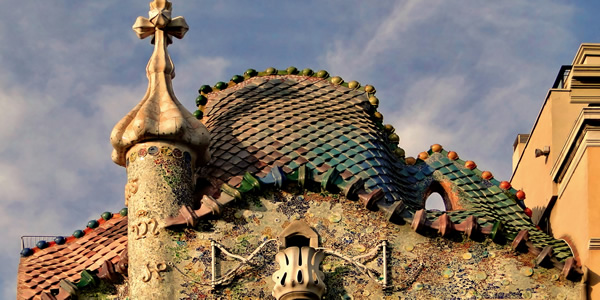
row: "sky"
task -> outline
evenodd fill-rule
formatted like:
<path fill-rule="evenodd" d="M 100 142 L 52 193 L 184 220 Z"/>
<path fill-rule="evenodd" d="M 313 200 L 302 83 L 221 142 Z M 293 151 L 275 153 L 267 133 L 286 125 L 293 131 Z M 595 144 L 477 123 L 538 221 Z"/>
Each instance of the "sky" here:
<path fill-rule="evenodd" d="M 588 2 L 534 0 L 526 1 L 257 1 L 187 1 L 173 2 L 173 16 L 184 16 L 191 28 L 184 39 L 174 41 L 169 50 L 176 67 L 175 92 L 179 100 L 192 112 L 199 86 L 225 81 L 249 68 L 263 70 L 269 67 L 326 70 L 345 79 L 375 86 L 385 122 L 393 125 L 408 156 L 415 156 L 435 142 L 457 152 L 462 159 L 474 160 L 481 170 L 490 170 L 498 180 L 510 180 L 512 145 L 517 134 L 529 132 L 561 65 L 569 65 L 582 42 L 599 42 L 600 22 L 596 17 L 600 5 Z M 0 119 L 0 265 L 0 299 L 14 299 L 21 235 L 69 235 L 105 211 L 118 212 L 124 205 L 125 169 L 112 163 L 109 136 L 113 126 L 144 96 L 147 83 L 145 67 L 152 50 L 149 39 L 140 41 L 130 28 L 137 16 L 148 16 L 148 1 L 117 1 L 0 0 Z"/>

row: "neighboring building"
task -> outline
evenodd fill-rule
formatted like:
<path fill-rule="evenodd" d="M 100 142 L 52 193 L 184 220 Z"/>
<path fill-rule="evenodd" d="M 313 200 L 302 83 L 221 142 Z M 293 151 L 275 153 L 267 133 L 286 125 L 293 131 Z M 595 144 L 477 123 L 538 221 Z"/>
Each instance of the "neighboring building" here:
<path fill-rule="evenodd" d="M 530 135 L 520 135 L 515 142 L 513 158 L 513 170 L 512 185 L 527 191 L 527 205 L 533 209 L 533 221 L 545 231 L 557 238 L 566 240 L 573 250 L 577 264 L 583 266 L 589 282 L 589 293 L 600 298 L 600 252 L 600 173 L 600 86 L 600 44 L 582 44 L 579 49 L 571 66 L 562 67 L 553 86 L 549 91 Z"/>
<path fill-rule="evenodd" d="M 572 90 L 552 90 L 529 139 L 518 138 L 514 148 L 519 161 L 512 183 L 496 180 L 490 171 L 479 171 L 477 165 L 436 144 L 416 158 L 406 157 L 392 126 L 383 124 L 374 87 L 332 76 L 325 71 L 269 68 L 262 72 L 250 69 L 226 82 L 201 86 L 193 115 L 175 98 L 171 82 L 175 69 L 166 49 L 173 37 L 182 38 L 188 27 L 183 17 L 171 18 L 171 2 L 155 0 L 150 5 L 150 19 L 139 17 L 133 28 L 141 39 L 151 36 L 155 49 L 147 67 L 149 87 L 141 102 L 116 125 L 111 135 L 114 162 L 126 168 L 125 208 L 117 214 L 106 212 L 70 237 L 59 237 L 23 249 L 19 267 L 17 299 L 115 299 L 329 299 L 342 297 L 358 299 L 505 298 L 539 298 L 580 299 L 596 293 L 598 262 L 589 250 L 598 247 L 593 226 L 593 196 L 600 194 L 590 182 L 595 178 L 593 148 L 593 137 L 594 93 L 585 87 L 594 86 L 594 67 L 593 46 L 583 45 L 567 80 Z M 441 195 L 447 211 L 424 210 L 425 203 L 433 192 Z M 561 226 L 567 218 L 579 217 L 583 230 Z M 525 203 L 534 208 L 534 220 L 543 220 L 546 233 L 537 228 Z M 546 158 L 534 158 L 534 147 Z M 573 130 L 555 125 L 568 123 Z"/>

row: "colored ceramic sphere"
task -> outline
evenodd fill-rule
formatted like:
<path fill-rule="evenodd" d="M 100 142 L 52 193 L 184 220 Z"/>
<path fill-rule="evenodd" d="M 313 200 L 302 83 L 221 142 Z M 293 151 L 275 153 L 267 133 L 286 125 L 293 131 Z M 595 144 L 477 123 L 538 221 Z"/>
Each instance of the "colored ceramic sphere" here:
<path fill-rule="evenodd" d="M 376 92 L 375 88 L 371 85 L 366 85 L 364 88 L 365 92 L 369 93 L 367 94 L 372 94 Z"/>
<path fill-rule="evenodd" d="M 202 119 L 203 117 L 203 112 L 200 110 L 196 110 L 193 114 L 196 119 Z"/>
<path fill-rule="evenodd" d="M 401 157 L 401 158 L 405 156 L 405 152 L 404 149 L 397 147 L 399 148 L 394 149 L 394 153 L 397 157 Z"/>
<path fill-rule="evenodd" d="M 434 152 L 438 153 L 442 151 L 443 147 L 439 144 L 435 144 L 431 146 L 431 150 Z"/>
<path fill-rule="evenodd" d="M 348 83 L 348 87 L 351 89 L 358 89 L 360 87 L 360 83 L 356 81 L 352 81 Z"/>
<path fill-rule="evenodd" d="M 416 163 L 416 159 L 413 157 L 408 157 L 405 159 L 405 163 L 408 165 L 414 165 Z"/>
<path fill-rule="evenodd" d="M 391 142 L 395 144 L 397 144 L 398 143 L 400 139 L 398 135 L 395 133 L 393 133 L 388 136 L 388 137 Z"/>
<path fill-rule="evenodd" d="M 529 208 L 527 207 L 523 210 L 526 215 L 531 218 L 532 216 L 532 210 Z"/>
<path fill-rule="evenodd" d="M 420 154 L 419 152 L 418 158 L 422 160 L 426 160 L 429 156 L 430 155 L 426 152 L 421 152 Z"/>
<path fill-rule="evenodd" d="M 20 253 L 21 256 L 23 257 L 27 257 L 33 254 L 34 253 L 32 249 L 30 248 L 24 248 Z"/>
<path fill-rule="evenodd" d="M 41 240 L 37 242 L 36 245 L 39 249 L 42 249 L 47 248 L 48 244 L 46 241 L 42 240 Z"/>
<path fill-rule="evenodd" d="M 74 237 L 76 238 L 80 238 L 84 236 L 85 234 L 85 232 L 81 230 L 76 230 L 73 234 Z"/>
<path fill-rule="evenodd" d="M 466 161 L 465 163 L 465 167 L 472 170 L 476 168 L 478 166 L 474 163 L 476 162 L 470 161 Z"/>
<path fill-rule="evenodd" d="M 222 82 L 217 82 L 215 85 L 215 89 L 220 90 L 222 90 L 228 87 L 227 83 L 220 81 Z"/>
<path fill-rule="evenodd" d="M 507 181 L 502 181 L 499 185 L 500 188 L 504 190 L 507 190 L 511 188 L 511 184 Z"/>
<path fill-rule="evenodd" d="M 369 100 L 370 104 L 376 108 L 378 107 L 379 103 L 379 101 L 377 97 L 373 96 L 369 97 Z"/>
<path fill-rule="evenodd" d="M 296 67 L 292 66 L 291 66 L 286 69 L 286 70 L 289 75 L 293 75 L 298 74 L 298 71 Z"/>
<path fill-rule="evenodd" d="M 483 173 L 482 171 L 481 177 L 486 180 L 489 180 L 493 178 L 493 174 L 489 171 L 484 171 Z"/>
<path fill-rule="evenodd" d="M 243 81 L 244 81 L 244 77 L 240 75 L 235 75 L 230 79 L 235 83 L 239 83 Z"/>
<path fill-rule="evenodd" d="M 303 70 L 302 71 L 302 75 L 307 76 L 312 76 L 314 73 L 312 69 L 308 68 L 307 68 Z"/>
<path fill-rule="evenodd" d="M 61 245 L 65 243 L 66 241 L 66 239 L 62 236 L 58 236 L 54 238 L 54 242 L 58 245 Z"/>
<path fill-rule="evenodd" d="M 389 133 L 393 133 L 395 132 L 395 128 L 390 124 L 385 124 L 384 126 L 384 130 Z"/>
<path fill-rule="evenodd" d="M 525 192 L 521 190 L 520 190 L 516 192 L 516 195 L 517 199 L 522 200 L 524 200 L 526 197 Z"/>
<path fill-rule="evenodd" d="M 383 116 L 380 112 L 376 112 L 372 115 L 380 122 L 384 121 L 383 120 Z"/>
<path fill-rule="evenodd" d="M 447 157 L 452 160 L 455 160 L 459 158 L 458 154 L 454 151 L 450 151 L 449 153 L 448 151 Z"/>
<path fill-rule="evenodd" d="M 128 214 L 128 208 L 124 207 L 126 208 L 122 208 L 119 212 L 120 215 L 123 216 L 127 216 Z"/>
<path fill-rule="evenodd" d="M 101 215 L 102 219 L 107 220 L 111 219 L 113 216 L 113 214 L 112 213 L 107 211 L 107 212 L 102 213 Z"/>
<path fill-rule="evenodd" d="M 332 83 L 338 85 L 342 84 L 345 81 L 339 76 L 334 76 L 336 77 L 332 77 L 331 80 Z"/>
<path fill-rule="evenodd" d="M 96 220 L 91 220 L 87 223 L 87 227 L 93 229 L 98 227 L 99 225 L 98 221 Z"/>
<path fill-rule="evenodd" d="M 321 70 L 317 72 L 316 75 L 319 78 L 327 78 L 329 77 L 329 73 L 328 72 L 324 70 Z"/>
<path fill-rule="evenodd" d="M 207 104 L 208 99 L 203 95 L 199 95 L 196 99 L 195 102 L 197 107 L 198 106 L 202 106 Z"/>
<path fill-rule="evenodd" d="M 202 85 L 199 90 L 199 93 L 202 93 L 207 94 L 211 92 L 212 92 L 212 88 L 208 85 Z"/>
<path fill-rule="evenodd" d="M 270 67 L 266 69 L 265 72 L 266 75 L 276 75 L 277 73 L 277 69 L 273 68 L 274 67 Z"/>
<path fill-rule="evenodd" d="M 249 69 L 245 71 L 244 75 L 249 77 L 253 77 L 257 75 L 259 73 L 254 69 Z"/>

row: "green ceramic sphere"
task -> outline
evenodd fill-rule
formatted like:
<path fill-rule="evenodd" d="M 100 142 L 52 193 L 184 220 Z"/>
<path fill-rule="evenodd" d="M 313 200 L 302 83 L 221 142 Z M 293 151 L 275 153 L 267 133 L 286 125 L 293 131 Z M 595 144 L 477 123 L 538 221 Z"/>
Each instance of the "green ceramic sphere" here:
<path fill-rule="evenodd" d="M 222 82 L 217 82 L 214 87 L 216 88 L 214 89 L 221 90 L 222 90 L 228 87 L 227 83 L 220 81 Z"/>
<path fill-rule="evenodd" d="M 85 234 L 85 232 L 81 230 L 76 230 L 73 234 L 74 237 L 76 238 L 80 238 L 84 236 Z"/>
<path fill-rule="evenodd" d="M 259 73 L 254 69 L 248 69 L 244 74 L 245 76 L 252 77 L 256 76 Z"/>
<path fill-rule="evenodd" d="M 379 103 L 379 101 L 377 97 L 373 96 L 369 97 L 369 100 L 370 104 L 376 108 L 378 107 Z"/>
<path fill-rule="evenodd" d="M 265 72 L 266 75 L 276 75 L 277 73 L 277 69 L 273 68 L 274 67 L 270 67 L 266 69 Z"/>
<path fill-rule="evenodd" d="M 286 69 L 286 70 L 289 75 L 293 75 L 298 74 L 298 71 L 296 67 L 291 66 Z"/>
<path fill-rule="evenodd" d="M 203 112 L 199 110 L 196 110 L 193 114 L 196 118 L 197 119 L 202 119 L 203 117 Z"/>
<path fill-rule="evenodd" d="M 339 76 L 334 76 L 336 77 L 332 77 L 331 80 L 332 83 L 338 85 L 342 84 L 345 81 Z"/>
<path fill-rule="evenodd" d="M 107 220 L 111 219 L 113 216 L 113 214 L 112 213 L 107 211 L 107 212 L 102 213 L 101 215 L 102 219 Z"/>
<path fill-rule="evenodd" d="M 126 208 L 122 208 L 119 212 L 120 215 L 123 216 L 127 216 L 128 214 L 128 208 L 124 207 Z"/>
<path fill-rule="evenodd" d="M 211 92 L 212 92 L 212 88 L 208 85 L 202 85 L 199 90 L 199 93 L 202 93 L 207 94 Z"/>
<path fill-rule="evenodd" d="M 393 133 L 388 136 L 389 140 L 393 143 L 398 143 L 399 141 L 399 136 L 395 133 Z"/>
<path fill-rule="evenodd" d="M 208 99 L 203 95 L 199 95 L 196 99 L 195 102 L 197 107 L 198 106 L 202 106 L 207 104 Z"/>
<path fill-rule="evenodd" d="M 91 220 L 87 223 L 87 227 L 93 229 L 98 227 L 99 225 L 98 221 L 96 220 Z"/>
<path fill-rule="evenodd" d="M 401 148 L 397 148 L 394 150 L 394 154 L 398 157 L 402 158 L 405 157 L 405 150 Z"/>
<path fill-rule="evenodd" d="M 324 70 L 321 70 L 316 73 L 316 77 L 321 78 L 327 78 L 329 77 L 329 73 L 328 72 Z"/>
<path fill-rule="evenodd" d="M 366 85 L 364 88 L 365 92 L 367 92 L 369 94 L 374 94 L 376 92 L 375 88 L 371 85 Z"/>
<path fill-rule="evenodd" d="M 352 81 L 348 83 L 348 87 L 351 89 L 358 89 L 360 87 L 360 83 L 356 81 Z"/>
<path fill-rule="evenodd" d="M 312 76 L 314 73 L 312 69 L 308 68 L 305 69 L 301 71 L 303 72 L 301 74 L 305 76 Z"/>
<path fill-rule="evenodd" d="M 244 77 L 240 75 L 235 75 L 230 79 L 235 83 L 239 83 L 243 81 L 244 79 Z"/>

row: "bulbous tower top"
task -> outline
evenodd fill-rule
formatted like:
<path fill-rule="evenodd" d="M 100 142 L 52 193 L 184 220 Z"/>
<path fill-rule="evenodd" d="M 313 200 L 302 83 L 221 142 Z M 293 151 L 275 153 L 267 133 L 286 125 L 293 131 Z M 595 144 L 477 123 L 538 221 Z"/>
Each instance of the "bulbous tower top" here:
<path fill-rule="evenodd" d="M 126 153 L 134 145 L 141 142 L 153 140 L 170 141 L 187 145 L 197 154 L 196 165 L 207 162 L 211 158 L 208 150 L 210 135 L 205 126 L 190 113 L 176 98 L 172 85 L 172 80 L 175 76 L 175 69 L 166 47 L 172 43 L 172 36 L 182 39 L 189 27 L 183 17 L 171 18 L 171 2 L 164 0 L 154 0 L 150 5 L 149 18 L 138 17 L 133 27 L 140 40 L 153 35 L 154 51 L 148 63 L 146 71 L 149 82 L 147 92 L 141 101 L 122 119 L 113 128 L 110 139 L 113 149 L 112 158 L 115 163 L 122 166 L 126 166 Z"/>

